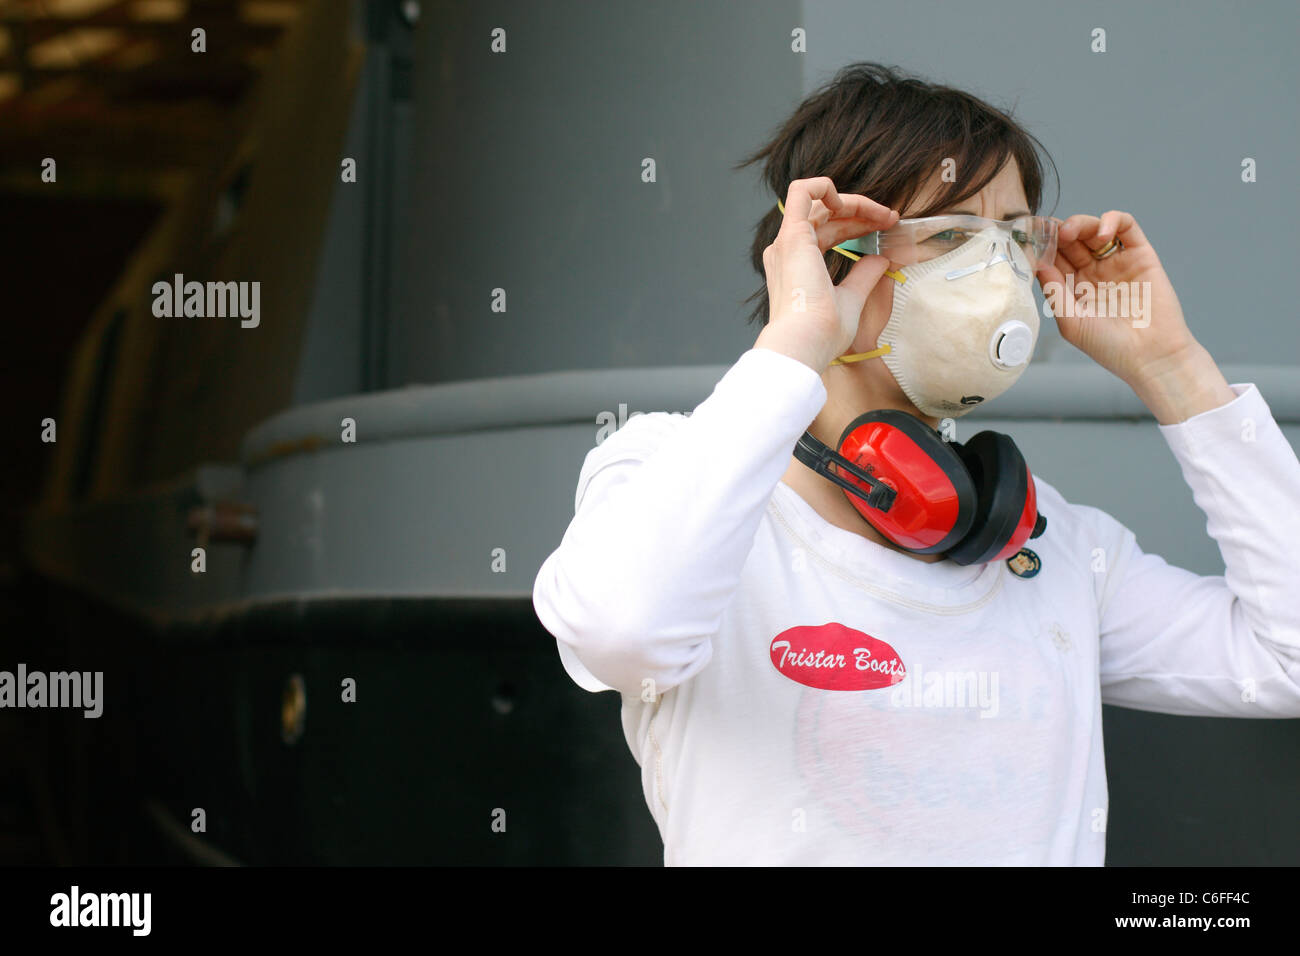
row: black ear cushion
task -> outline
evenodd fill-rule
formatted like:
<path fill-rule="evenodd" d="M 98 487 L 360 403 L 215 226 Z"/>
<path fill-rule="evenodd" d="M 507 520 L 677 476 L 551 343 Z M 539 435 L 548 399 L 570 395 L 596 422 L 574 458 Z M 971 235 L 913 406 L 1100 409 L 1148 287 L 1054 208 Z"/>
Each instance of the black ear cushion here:
<path fill-rule="evenodd" d="M 1023 510 L 1028 493 L 1028 476 L 1024 459 L 1013 440 L 1008 435 L 984 430 L 960 446 L 954 443 L 955 450 L 967 468 L 975 485 L 977 500 L 975 518 L 970 531 L 948 554 L 949 559 L 960 565 L 967 565 L 987 562 L 1003 549 L 1014 533 Z"/>

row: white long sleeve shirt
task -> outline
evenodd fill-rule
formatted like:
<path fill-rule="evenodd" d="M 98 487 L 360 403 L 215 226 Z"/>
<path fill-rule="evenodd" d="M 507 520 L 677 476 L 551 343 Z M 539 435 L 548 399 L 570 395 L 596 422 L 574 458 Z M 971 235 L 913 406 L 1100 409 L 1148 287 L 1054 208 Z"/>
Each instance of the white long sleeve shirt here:
<path fill-rule="evenodd" d="M 1029 543 L 1042 560 L 1036 576 L 1019 578 L 1001 561 L 975 566 L 922 562 L 830 524 L 782 481 L 796 441 L 827 400 L 822 380 L 808 366 L 776 352 L 757 348 L 744 353 L 691 415 L 652 413 L 635 417 L 586 455 L 575 496 L 575 518 L 534 581 L 534 606 L 573 681 L 589 691 L 619 690 L 625 737 L 642 770 L 643 793 L 664 841 L 666 865 L 1102 865 L 1108 800 L 1102 741 L 1102 703 L 1182 715 L 1300 717 L 1300 464 L 1255 385 L 1233 385 L 1233 402 L 1161 429 L 1224 557 L 1224 576 L 1200 576 L 1140 550 L 1133 533 L 1104 511 L 1067 502 L 1050 484 L 1034 476 L 1047 533 Z"/>

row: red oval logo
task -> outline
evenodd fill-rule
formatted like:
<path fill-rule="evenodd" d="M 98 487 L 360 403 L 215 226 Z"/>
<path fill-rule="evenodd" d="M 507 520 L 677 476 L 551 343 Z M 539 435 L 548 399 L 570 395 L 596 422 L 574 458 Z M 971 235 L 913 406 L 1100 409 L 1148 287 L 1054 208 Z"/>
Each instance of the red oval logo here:
<path fill-rule="evenodd" d="M 769 649 L 773 665 L 785 676 L 803 685 L 824 690 L 867 690 L 891 686 L 906 679 L 906 669 L 896 651 L 887 643 L 844 625 L 834 622 L 816 626 L 798 626 L 783 631 L 774 638 Z"/>

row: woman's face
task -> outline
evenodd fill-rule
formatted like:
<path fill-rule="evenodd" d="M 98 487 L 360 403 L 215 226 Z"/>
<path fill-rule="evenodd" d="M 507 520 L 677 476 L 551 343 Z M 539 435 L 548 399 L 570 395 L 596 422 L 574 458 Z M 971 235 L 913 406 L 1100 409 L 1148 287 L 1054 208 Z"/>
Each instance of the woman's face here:
<path fill-rule="evenodd" d="M 978 193 L 935 214 L 971 214 L 1000 221 L 1031 213 L 1015 159 L 1009 159 L 999 173 Z M 863 352 L 875 349 L 877 340 L 889 318 L 893 303 L 894 280 L 885 275 L 876 285 L 867 300 L 861 316 L 858 334 L 848 352 Z M 869 389 L 874 392 L 882 390 L 921 417 L 935 425 L 938 420 L 920 414 L 908 401 L 885 364 L 876 359 L 847 366 L 860 372 L 847 376 L 834 375 L 830 380 L 835 386 L 855 384 L 855 391 Z M 926 208 L 932 196 L 944 186 L 941 173 L 937 172 L 913 202 L 901 211 L 903 219 L 913 217 L 916 212 Z M 846 396 L 852 405 L 861 407 L 861 401 Z M 901 263 L 891 263 L 891 269 L 901 269 Z"/>

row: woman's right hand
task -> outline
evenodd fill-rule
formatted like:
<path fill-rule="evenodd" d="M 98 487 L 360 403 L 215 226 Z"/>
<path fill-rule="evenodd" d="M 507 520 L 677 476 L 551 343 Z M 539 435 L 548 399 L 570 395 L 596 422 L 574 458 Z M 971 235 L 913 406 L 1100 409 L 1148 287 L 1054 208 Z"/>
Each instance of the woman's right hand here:
<path fill-rule="evenodd" d="M 841 242 L 894 226 L 900 214 L 862 195 L 838 193 L 829 177 L 816 177 L 792 181 L 784 202 L 785 216 L 775 241 L 764 250 L 763 257 L 769 301 L 769 321 L 754 345 L 775 350 L 805 363 L 820 375 L 834 358 L 847 352 L 856 337 L 861 314 L 868 295 L 889 266 L 884 256 L 863 256 L 838 286 L 832 283 L 824 257 L 825 252 Z"/>

